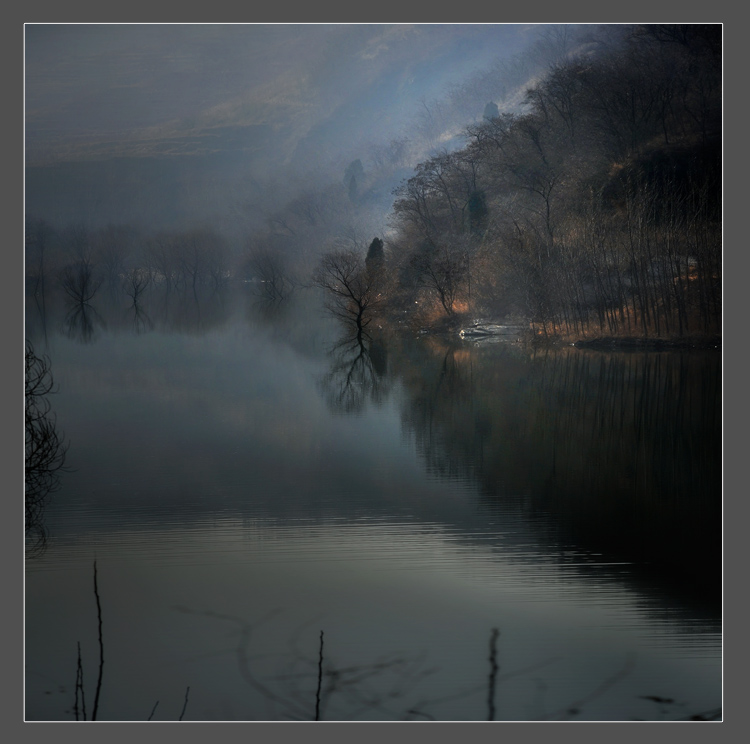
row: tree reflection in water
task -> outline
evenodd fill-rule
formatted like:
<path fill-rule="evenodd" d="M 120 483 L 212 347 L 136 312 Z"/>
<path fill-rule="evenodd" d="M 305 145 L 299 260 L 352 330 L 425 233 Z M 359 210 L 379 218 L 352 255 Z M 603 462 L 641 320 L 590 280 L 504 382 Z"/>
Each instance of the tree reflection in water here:
<path fill-rule="evenodd" d="M 330 649 L 336 641 L 327 634 L 325 647 L 321 630 L 317 646 L 303 647 L 302 635 L 309 637 L 311 621 L 299 626 L 288 640 L 288 650 L 270 654 L 264 651 L 258 637 L 282 611 L 275 608 L 253 622 L 238 616 L 175 606 L 178 612 L 216 620 L 233 626 L 237 644 L 224 652 L 234 654 L 242 681 L 268 702 L 274 712 L 270 720 L 326 720 L 333 721 L 356 720 L 389 720 L 394 721 L 441 720 L 441 706 L 451 701 L 484 698 L 487 702 L 487 718 L 494 721 L 496 688 L 500 683 L 524 678 L 531 674 L 542 673 L 561 659 L 553 656 L 525 667 L 499 672 L 496 644 L 499 629 L 493 628 L 490 634 L 489 676 L 486 680 L 466 681 L 439 697 L 423 696 L 416 694 L 421 683 L 441 672 L 440 668 L 429 664 L 426 652 L 405 654 L 389 653 L 368 661 L 342 663 Z M 580 708 L 600 694 L 598 689 L 593 694 L 576 702 Z M 632 662 L 629 658 L 625 669 L 615 674 L 615 679 L 631 672 Z M 570 718 L 570 710 L 565 709 L 560 714 Z M 559 718 L 558 714 L 549 714 L 546 718 Z M 612 683 L 606 680 L 602 688 Z"/>
<path fill-rule="evenodd" d="M 66 336 L 82 343 L 92 343 L 95 339 L 95 331 L 99 328 L 106 328 L 106 324 L 104 320 L 94 307 L 87 303 L 77 303 L 70 308 L 63 322 L 63 328 Z"/>
<path fill-rule="evenodd" d="M 320 390 L 332 411 L 344 414 L 356 414 L 363 411 L 368 401 L 377 406 L 381 405 L 387 395 L 389 388 L 387 377 L 387 352 L 385 344 L 380 339 L 372 337 L 365 338 L 345 336 L 329 352 L 332 362 L 327 373 L 320 381 Z"/>
<path fill-rule="evenodd" d="M 154 324 L 149 315 L 143 310 L 139 304 L 135 303 L 130 307 L 133 312 L 133 320 L 132 327 L 135 334 L 139 335 L 153 330 Z"/>
<path fill-rule="evenodd" d="M 482 508 L 489 516 L 510 513 L 527 520 L 547 547 L 564 555 L 566 546 L 633 565 L 633 577 L 716 608 L 721 592 L 721 358 L 712 351 L 606 352 L 572 349 L 531 350 L 505 343 L 477 346 L 432 336 L 416 343 L 389 335 L 387 355 L 384 339 L 360 343 L 354 338 L 343 338 L 331 352 L 332 366 L 320 382 L 320 390 L 333 412 L 359 415 L 369 401 L 379 406 L 396 380 L 404 392 L 401 415 L 405 431 L 410 432 L 429 472 L 444 478 L 469 478 L 480 486 Z"/>
<path fill-rule="evenodd" d="M 640 566 L 648 582 L 659 576 L 674 588 L 715 602 L 721 591 L 721 355 L 711 351 L 603 352 L 564 348 L 529 351 L 502 342 L 487 347 L 454 344 L 431 337 L 419 345 L 392 343 L 389 349 L 389 373 L 400 380 L 406 393 L 402 417 L 430 471 L 448 477 L 470 477 L 480 484 L 482 505 L 489 515 L 511 510 L 534 516 L 531 521 L 550 544 L 569 545 Z"/>
<path fill-rule="evenodd" d="M 154 325 L 150 317 L 143 308 L 139 300 L 151 283 L 151 278 L 148 273 L 138 269 L 134 269 L 126 273 L 123 282 L 123 288 L 125 292 L 132 300 L 131 308 L 133 312 L 133 332 L 136 334 L 141 334 L 152 330 Z"/>
<path fill-rule="evenodd" d="M 569 546 L 642 565 L 649 578 L 679 573 L 689 578 L 691 598 L 701 598 L 708 583 L 720 586 L 720 479 L 720 360 L 717 355 L 694 353 L 606 353 L 571 349 L 529 350 L 498 344 L 483 349 L 430 336 L 418 341 L 366 336 L 342 338 L 330 351 L 328 372 L 317 382 L 332 411 L 356 416 L 370 404 L 381 405 L 394 382 L 399 385 L 402 422 L 431 473 L 473 479 L 479 487 L 480 514 L 525 518 L 544 547 Z M 319 666 L 317 639 L 296 645 L 265 665 L 263 649 L 251 650 L 259 624 L 221 615 L 236 631 L 237 643 L 231 647 L 245 683 L 278 704 L 282 718 L 312 719 L 320 670 L 320 719 L 342 719 L 372 712 L 393 720 L 438 718 L 447 698 L 405 700 L 397 697 L 429 673 L 418 656 L 335 660 L 335 634 L 326 630 L 325 661 Z M 229 313 L 220 292 L 206 297 L 151 288 L 142 301 L 161 328 L 199 334 L 224 323 Z M 495 653 L 491 636 L 489 673 L 478 677 L 474 686 L 456 690 L 450 698 L 473 695 L 486 702 L 488 719 L 495 717 L 495 686 L 514 676 L 536 674 L 538 669 L 508 670 Z M 595 681 L 588 697 L 579 697 L 566 709 L 539 708 L 538 718 L 585 718 L 588 702 L 631 671 L 627 661 L 621 670 L 612 669 L 612 677 Z M 261 314 L 274 333 L 312 337 L 278 302 Z M 92 307 L 79 302 L 69 314 L 87 322 L 93 337 Z M 665 708 L 672 702 L 664 697 L 642 696 Z M 710 711 L 692 717 L 702 721 L 720 714 Z M 120 323 L 125 326 L 122 297 L 118 301 Z M 114 315 L 107 314 L 108 327 L 116 327 Z"/>
<path fill-rule="evenodd" d="M 93 339 L 96 326 L 104 326 L 104 321 L 90 303 L 98 291 L 102 283 L 102 279 L 96 275 L 93 265 L 89 259 L 82 259 L 78 263 L 64 267 L 58 279 L 68 297 L 68 311 L 63 323 L 63 327 L 67 336 L 85 343 L 90 343 Z"/>

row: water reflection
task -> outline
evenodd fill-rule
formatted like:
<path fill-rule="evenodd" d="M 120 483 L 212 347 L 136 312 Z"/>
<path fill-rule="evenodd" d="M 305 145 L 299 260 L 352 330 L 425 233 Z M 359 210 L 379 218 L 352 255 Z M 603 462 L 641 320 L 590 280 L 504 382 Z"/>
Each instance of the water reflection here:
<path fill-rule="evenodd" d="M 72 301 L 78 305 L 84 305 L 89 303 L 97 293 L 102 283 L 102 279 L 96 275 L 91 261 L 84 259 L 76 263 L 65 267 L 60 273 L 59 280 L 62 287 Z"/>
<path fill-rule="evenodd" d="M 241 617 L 208 611 L 200 612 L 181 606 L 175 608 L 179 613 L 207 619 L 231 628 L 230 635 L 237 640 L 230 653 L 234 656 L 241 680 L 274 711 L 272 719 L 301 721 L 320 720 L 410 720 L 421 717 L 434 718 L 428 713 L 422 713 L 408 702 L 409 694 L 425 679 L 439 671 L 427 664 L 423 654 L 388 654 L 367 662 L 344 662 L 336 652 L 334 638 L 326 651 L 324 630 L 319 631 L 317 648 L 304 646 L 310 636 L 311 622 L 298 625 L 283 647 L 272 654 L 260 652 L 258 637 L 263 635 L 264 627 L 283 612 L 276 608 L 253 622 Z M 434 701 L 423 700 L 420 705 L 425 707 Z"/>
<path fill-rule="evenodd" d="M 720 692 L 720 607 L 711 591 L 720 585 L 719 456 L 719 365 L 717 355 L 689 353 L 616 354 L 563 349 L 532 353 L 515 344 L 473 345 L 435 337 L 339 339 L 336 321 L 320 320 L 308 294 L 301 291 L 270 307 L 244 292 L 187 291 L 151 284 L 132 306 L 122 288 L 95 299 L 108 328 L 86 347 L 53 337 L 56 375 L 64 385 L 59 415 L 76 440 L 76 467 L 48 516 L 56 535 L 54 548 L 28 571 L 29 669 L 69 679 L 88 612 L 69 597 L 89 594 L 92 552 L 107 571 L 106 606 L 113 660 L 103 716 L 145 718 L 161 698 L 157 714 L 174 719 L 190 684 L 189 718 L 313 718 L 318 689 L 321 719 L 368 717 L 427 719 L 634 717 L 680 717 L 681 709 L 654 699 L 688 701 L 685 714 L 715 705 Z M 59 716 L 40 679 L 29 675 L 27 700 L 34 717 Z M 154 334 L 134 335 L 134 318 L 141 311 L 152 320 Z M 319 631 L 325 630 L 324 663 L 319 677 Z M 286 613 L 257 624 L 275 606 Z M 29 329 L 45 326 L 30 312 Z"/>
<path fill-rule="evenodd" d="M 216 288 L 195 288 L 190 292 L 169 291 L 168 288 L 155 294 L 152 305 L 154 315 L 159 318 L 159 327 L 164 330 L 195 335 L 203 335 L 225 326 L 230 316 L 230 306 L 225 289 L 220 286 Z"/>
<path fill-rule="evenodd" d="M 721 503 L 720 356 L 715 352 L 620 354 L 563 352 L 536 358 L 527 399 L 540 413 L 533 435 L 549 485 L 542 493 L 543 504 L 555 517 L 562 531 L 576 541 L 645 566 L 650 564 L 669 574 L 670 579 L 719 598 L 721 569 Z"/>
<path fill-rule="evenodd" d="M 88 303 L 76 303 L 70 307 L 63 321 L 63 330 L 66 336 L 70 338 L 85 344 L 92 343 L 96 340 L 95 332 L 99 329 L 105 329 L 107 326 L 105 320 L 93 306 Z"/>
<path fill-rule="evenodd" d="M 133 332 L 138 335 L 152 331 L 154 327 L 154 323 L 148 314 L 138 303 L 134 302 L 130 309 L 132 312 L 132 324 Z"/>
<path fill-rule="evenodd" d="M 486 442 L 494 426 L 498 424 L 495 406 L 483 405 L 481 384 L 475 374 L 475 367 L 478 362 L 477 349 L 450 343 L 437 337 L 430 337 L 417 344 L 394 340 L 392 358 L 392 367 L 408 394 L 402 413 L 403 424 L 414 436 L 418 449 L 431 473 L 449 478 L 474 477 L 484 462 Z M 493 385 L 482 392 L 486 398 L 505 397 L 503 388 Z M 500 368 L 505 370 L 505 362 L 510 362 L 512 370 L 519 360 L 509 355 Z"/>
<path fill-rule="evenodd" d="M 48 291 L 41 302 L 39 297 L 27 296 L 26 315 L 27 333 L 31 336 L 46 336 L 49 319 L 56 320 L 64 335 L 81 343 L 90 344 L 97 342 L 101 331 L 130 332 L 140 335 L 155 330 L 200 335 L 214 331 L 226 325 L 232 313 L 232 297 L 225 286 L 198 287 L 193 291 L 179 290 L 165 283 L 155 284 L 146 275 L 130 272 L 119 285 L 108 286 L 108 291 L 97 294 L 95 304 L 89 300 L 94 296 L 90 293 L 75 297 L 58 286 Z"/>
<path fill-rule="evenodd" d="M 387 366 L 387 348 L 382 338 L 366 338 L 345 336 L 336 343 L 329 353 L 331 360 L 330 369 L 320 381 L 320 390 L 330 409 L 336 413 L 349 414 L 357 414 L 362 412 L 368 402 L 376 406 L 381 405 L 389 391 L 389 383 L 386 376 Z"/>
<path fill-rule="evenodd" d="M 431 471 L 446 477 L 471 477 L 481 485 L 483 507 L 489 517 L 515 510 L 543 530 L 542 539 L 562 552 L 569 546 L 636 565 L 645 573 L 717 601 L 720 595 L 721 547 L 720 356 L 714 352 L 606 353 L 564 349 L 525 354 L 516 345 L 462 346 L 432 340 L 405 348 L 396 343 L 390 353 L 391 368 L 409 393 L 402 415 Z"/>
<path fill-rule="evenodd" d="M 246 307 L 247 318 L 252 322 L 259 322 L 271 326 L 279 324 L 289 320 L 292 313 L 292 304 L 275 298 L 271 298 L 259 295 L 255 286 L 251 285 L 247 288 Z"/>
<path fill-rule="evenodd" d="M 233 529 L 214 536 L 206 527 L 115 542 L 97 535 L 108 662 L 101 719 L 143 720 L 158 698 L 162 718 L 175 720 L 186 684 L 191 688 L 190 718 L 234 720 L 313 720 L 319 678 L 323 720 L 487 720 L 612 720 L 676 718 L 707 714 L 720 692 L 716 639 L 705 633 L 692 649 L 673 636 L 673 619 L 661 621 L 665 637 L 650 644 L 633 638 L 659 625 L 633 603 L 632 593 L 550 569 L 546 576 L 523 563 L 483 551 L 470 553 L 452 540 L 403 524 L 399 538 L 383 541 L 380 529 L 347 523 L 325 529 L 281 528 Z M 74 591 L 62 596 L 54 632 L 42 640 L 34 631 L 29 671 L 48 668 L 48 648 L 65 647 L 63 679 L 72 674 L 77 639 L 82 641 L 87 670 L 96 666 L 96 606 L 91 597 L 90 558 L 75 566 L 87 580 L 73 582 Z M 33 583 L 59 584 L 71 570 L 49 566 Z M 36 714 L 52 702 L 36 694 L 28 697 Z M 510 580 L 528 593 L 525 603 L 508 591 Z M 660 714 L 652 698 L 668 696 L 673 702 Z M 133 579 L 144 588 L 144 601 L 132 594 Z M 325 632 L 324 662 L 320 663 L 320 630 Z M 93 688 L 93 675 L 87 671 L 89 689 Z M 459 565 L 467 575 L 454 575 Z M 580 601 L 574 595 L 591 592 Z"/>

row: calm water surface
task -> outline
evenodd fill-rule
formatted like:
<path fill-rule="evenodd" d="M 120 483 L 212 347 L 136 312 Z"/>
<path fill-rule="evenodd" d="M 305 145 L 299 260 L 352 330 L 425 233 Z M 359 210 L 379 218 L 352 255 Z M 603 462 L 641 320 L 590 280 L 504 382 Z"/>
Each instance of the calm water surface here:
<path fill-rule="evenodd" d="M 49 545 L 26 566 L 26 718 L 72 721 L 79 641 L 89 716 L 100 662 L 92 564 L 97 563 L 105 657 L 98 719 L 133 720 L 185 720 L 309 720 L 315 717 L 323 631 L 320 718 L 331 720 L 653 720 L 686 718 L 721 707 L 721 585 L 720 352 L 606 353 L 569 349 L 530 353 L 511 343 L 477 345 L 432 337 L 375 339 L 365 352 L 340 338 L 340 328 L 318 317 L 316 299 L 302 293 L 284 308 L 260 309 L 244 290 L 203 297 L 155 296 L 139 312 L 103 295 L 84 316 L 50 300 L 43 316 L 33 301 L 27 310 L 27 334 L 49 358 L 59 391 L 51 402 L 70 446 L 67 471 L 44 513 Z"/>

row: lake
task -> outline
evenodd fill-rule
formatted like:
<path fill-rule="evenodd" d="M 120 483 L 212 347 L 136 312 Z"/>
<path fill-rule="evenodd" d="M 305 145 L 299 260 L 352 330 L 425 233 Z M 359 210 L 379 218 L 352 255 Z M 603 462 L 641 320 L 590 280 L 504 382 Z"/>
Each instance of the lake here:
<path fill-rule="evenodd" d="M 100 291 L 89 308 L 70 308 L 60 297 L 27 303 L 27 336 L 49 359 L 57 390 L 50 403 L 68 444 L 67 467 L 43 514 L 48 544 L 25 562 L 25 699 L 27 720 L 74 720 L 79 646 L 87 715 L 92 715 L 99 669 L 99 629 L 93 576 L 96 565 L 104 658 L 97 718 L 101 720 L 477 720 L 666 720 L 714 717 L 722 704 L 722 629 L 721 352 L 717 350 L 610 352 L 569 348 L 530 349 L 512 340 L 492 343 L 421 334 L 377 335 L 363 349 L 321 312 L 318 295 L 302 290 L 277 306 L 259 306 L 249 284 L 210 294 L 152 292 L 146 304 L 133 309 L 128 298 Z"/>

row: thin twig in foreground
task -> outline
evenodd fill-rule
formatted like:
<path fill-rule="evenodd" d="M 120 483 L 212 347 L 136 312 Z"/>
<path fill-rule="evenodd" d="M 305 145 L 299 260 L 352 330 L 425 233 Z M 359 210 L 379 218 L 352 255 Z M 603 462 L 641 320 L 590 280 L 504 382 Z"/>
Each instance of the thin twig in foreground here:
<path fill-rule="evenodd" d="M 103 672 L 104 660 L 103 649 L 102 626 L 102 618 L 100 598 L 98 590 L 97 577 L 97 565 L 95 559 L 94 564 L 94 590 L 97 606 L 99 646 L 100 656 L 99 671 L 92 715 L 92 721 L 96 720 L 98 708 L 101 687 Z"/>
<path fill-rule="evenodd" d="M 318 665 L 318 681 L 316 697 L 316 705 L 315 720 L 320 721 L 320 701 L 322 681 L 323 650 L 324 641 L 323 640 L 324 633 L 321 629 L 320 634 L 319 664 Z"/>
<path fill-rule="evenodd" d="M 498 666 L 496 662 L 496 657 L 497 653 L 496 644 L 499 631 L 494 627 L 491 632 L 490 645 L 490 668 L 488 698 L 488 720 L 493 722 L 495 715 L 495 703 L 494 705 L 496 678 L 498 670 Z"/>
<path fill-rule="evenodd" d="M 179 721 L 182 721 L 187 707 L 189 691 L 190 687 L 188 686 L 186 690 L 184 703 L 182 711 L 179 718 Z"/>
<path fill-rule="evenodd" d="M 79 708 L 78 703 L 80 690 L 81 708 L 84 722 L 86 719 L 86 715 L 85 700 L 83 684 L 83 674 L 80 645 L 80 642 L 77 643 L 78 648 L 77 671 L 76 675 L 75 698 L 74 709 L 77 722 L 79 719 Z"/>

